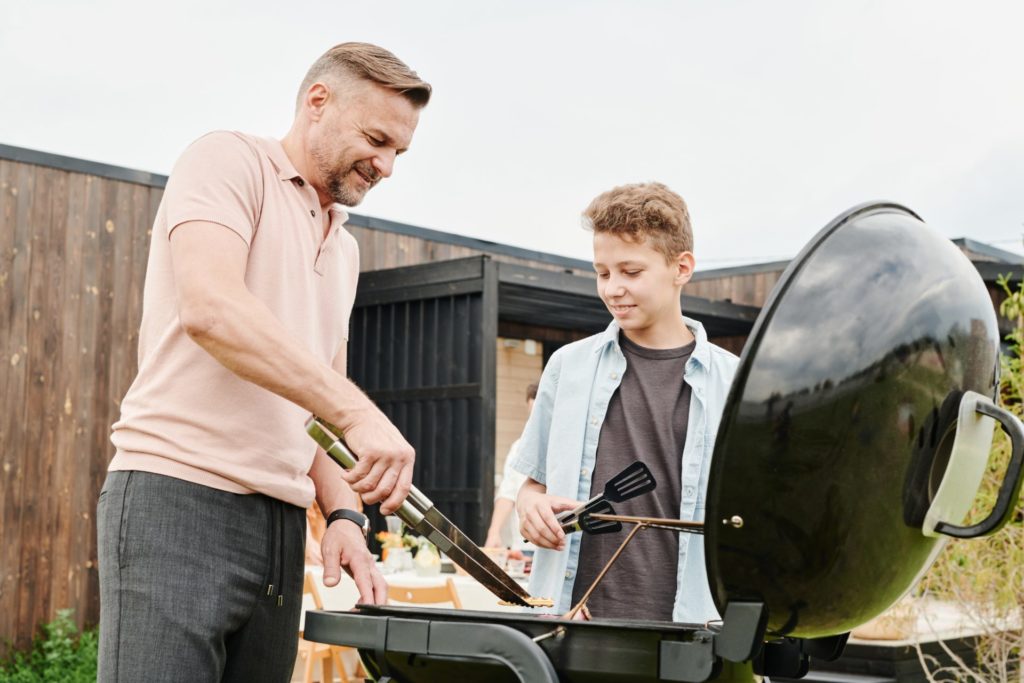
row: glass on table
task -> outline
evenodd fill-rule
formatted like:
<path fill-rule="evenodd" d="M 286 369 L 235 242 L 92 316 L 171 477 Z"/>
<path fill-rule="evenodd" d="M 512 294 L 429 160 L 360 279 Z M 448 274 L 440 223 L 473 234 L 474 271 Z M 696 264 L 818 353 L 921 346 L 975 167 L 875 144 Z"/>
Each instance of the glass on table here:
<path fill-rule="evenodd" d="M 526 563 L 526 559 L 514 559 L 510 558 L 507 563 L 508 567 L 508 574 L 514 578 L 521 578 L 525 576 Z"/>
<path fill-rule="evenodd" d="M 385 520 L 387 525 L 387 531 L 391 534 L 401 537 L 404 530 L 404 525 L 401 519 L 393 515 L 385 516 Z"/>
<path fill-rule="evenodd" d="M 412 556 L 408 549 L 404 548 L 389 548 L 383 567 L 386 573 L 395 573 L 403 571 L 412 567 Z"/>

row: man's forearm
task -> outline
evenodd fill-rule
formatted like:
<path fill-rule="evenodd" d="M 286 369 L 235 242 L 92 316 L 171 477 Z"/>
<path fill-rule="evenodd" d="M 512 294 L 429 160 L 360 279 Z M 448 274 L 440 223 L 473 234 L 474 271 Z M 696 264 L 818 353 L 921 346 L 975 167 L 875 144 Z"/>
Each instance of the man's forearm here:
<path fill-rule="evenodd" d="M 338 508 L 358 509 L 359 505 L 358 496 L 340 476 L 340 466 L 328 455 L 322 449 L 318 448 L 309 475 L 314 481 L 317 502 L 322 512 L 326 516 Z"/>
<path fill-rule="evenodd" d="M 372 403 L 353 383 L 326 364 L 317 360 L 302 344 L 293 338 L 265 305 L 243 287 L 233 291 L 207 295 L 202 301 L 182 310 L 182 324 L 189 336 L 222 364 L 239 376 L 269 390 L 338 425 L 343 428 L 362 412 L 376 410 Z"/>

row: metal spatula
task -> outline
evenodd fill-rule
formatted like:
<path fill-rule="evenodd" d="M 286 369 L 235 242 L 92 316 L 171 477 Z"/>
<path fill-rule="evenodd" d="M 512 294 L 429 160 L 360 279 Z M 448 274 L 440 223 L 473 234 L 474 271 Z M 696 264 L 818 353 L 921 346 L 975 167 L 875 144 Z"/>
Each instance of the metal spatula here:
<path fill-rule="evenodd" d="M 609 480 L 605 485 L 602 494 L 594 497 L 578 508 L 560 514 L 557 518 L 563 529 L 568 525 L 572 527 L 576 522 L 581 514 L 590 506 L 602 500 L 607 500 L 613 502 L 622 502 L 655 489 L 656 482 L 648 467 L 640 460 L 634 462 Z"/>
<path fill-rule="evenodd" d="M 572 533 L 580 530 L 592 534 L 613 533 L 622 529 L 622 522 L 596 519 L 590 516 L 593 513 L 615 515 L 614 509 L 609 501 L 605 499 L 599 499 L 584 507 L 577 519 L 561 526 L 564 533 Z"/>

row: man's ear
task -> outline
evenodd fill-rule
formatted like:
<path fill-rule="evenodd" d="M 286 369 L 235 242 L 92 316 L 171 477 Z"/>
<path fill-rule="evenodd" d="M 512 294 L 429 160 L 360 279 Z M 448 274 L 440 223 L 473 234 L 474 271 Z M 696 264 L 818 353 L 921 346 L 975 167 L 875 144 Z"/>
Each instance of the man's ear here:
<path fill-rule="evenodd" d="M 675 280 L 676 286 L 682 286 L 688 283 L 692 277 L 695 267 L 695 258 L 691 251 L 684 251 L 679 254 L 675 260 L 677 269 L 677 274 Z"/>
<path fill-rule="evenodd" d="M 304 100 L 304 106 L 308 113 L 311 121 L 319 121 L 323 115 L 326 105 L 331 98 L 333 93 L 328 86 L 320 82 L 316 82 L 307 90 Z"/>

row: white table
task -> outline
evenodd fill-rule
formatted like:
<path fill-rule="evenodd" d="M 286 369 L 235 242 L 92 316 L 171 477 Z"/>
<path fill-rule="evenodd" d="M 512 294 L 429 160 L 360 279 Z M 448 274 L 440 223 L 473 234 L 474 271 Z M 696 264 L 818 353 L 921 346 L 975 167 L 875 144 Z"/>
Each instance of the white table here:
<path fill-rule="evenodd" d="M 483 611 L 505 611 L 516 612 L 521 608 L 498 605 L 499 599 L 473 578 L 465 575 L 457 574 L 443 574 L 425 577 L 418 574 L 414 571 L 404 571 L 396 573 L 384 574 L 385 580 L 390 584 L 419 587 L 444 585 L 448 577 L 452 579 L 458 593 L 463 609 Z M 359 596 L 355 585 L 351 578 L 343 572 L 339 585 L 332 587 L 325 587 L 322 580 L 323 570 L 320 566 L 306 565 L 306 571 L 312 574 L 326 610 L 350 610 L 357 602 Z M 315 608 L 308 596 L 304 601 L 304 610 Z M 516 579 L 525 587 L 527 579 Z"/>

